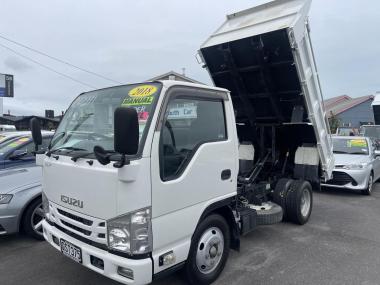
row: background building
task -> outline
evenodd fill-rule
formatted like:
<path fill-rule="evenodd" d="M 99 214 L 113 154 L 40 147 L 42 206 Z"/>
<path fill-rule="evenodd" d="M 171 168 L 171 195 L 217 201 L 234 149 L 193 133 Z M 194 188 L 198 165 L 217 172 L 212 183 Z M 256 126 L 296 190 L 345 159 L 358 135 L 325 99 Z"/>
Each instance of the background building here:
<path fill-rule="evenodd" d="M 187 82 L 201 84 L 205 84 L 198 81 L 188 77 L 184 74 L 180 74 L 176 72 L 172 71 L 170 71 L 166 73 L 155 77 L 148 80 L 148 81 L 165 80 L 174 80 Z"/>
<path fill-rule="evenodd" d="M 6 115 L 2 115 L 4 116 L 0 116 L 0 125 L 14 125 L 16 128 L 16 130 L 21 131 L 30 130 L 30 120 L 33 118 L 37 118 L 39 121 L 43 130 L 54 130 L 57 128 L 60 121 L 59 119 L 42 117 L 40 116 L 20 116 Z"/>
<path fill-rule="evenodd" d="M 334 116 L 339 122 L 339 127 L 351 127 L 357 129 L 362 125 L 369 124 L 374 124 L 374 118 L 373 111 L 371 105 L 374 99 L 373 95 L 364 96 L 356 98 L 352 98 L 346 95 L 342 95 L 337 97 L 331 98 L 324 101 L 324 105 L 328 116 L 330 118 Z"/>

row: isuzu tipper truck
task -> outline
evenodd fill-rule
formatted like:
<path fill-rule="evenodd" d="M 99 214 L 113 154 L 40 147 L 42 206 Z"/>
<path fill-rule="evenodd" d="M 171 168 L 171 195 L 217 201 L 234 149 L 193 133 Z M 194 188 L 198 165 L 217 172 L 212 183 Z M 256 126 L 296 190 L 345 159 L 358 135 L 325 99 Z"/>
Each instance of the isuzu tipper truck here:
<path fill-rule="evenodd" d="M 239 250 L 240 236 L 252 232 L 256 227 L 286 221 L 301 225 L 308 221 L 312 211 L 313 199 L 312 189 L 318 189 L 322 180 L 330 179 L 334 164 L 328 124 L 323 106 L 321 91 L 309 35 L 307 16 L 311 0 L 279 0 L 228 16 L 226 22 L 201 46 L 199 54 L 216 87 L 173 81 L 159 81 L 125 85 L 83 93 L 74 100 L 64 116 L 46 153 L 37 155 L 37 162 L 43 166 L 43 205 L 46 217 L 43 223 L 43 236 L 53 247 L 76 262 L 105 276 L 125 284 L 145 284 L 181 268 L 190 284 L 209 284 L 216 280 L 225 266 L 230 249 Z M 36 146 L 41 142 L 38 120 L 31 123 Z"/>

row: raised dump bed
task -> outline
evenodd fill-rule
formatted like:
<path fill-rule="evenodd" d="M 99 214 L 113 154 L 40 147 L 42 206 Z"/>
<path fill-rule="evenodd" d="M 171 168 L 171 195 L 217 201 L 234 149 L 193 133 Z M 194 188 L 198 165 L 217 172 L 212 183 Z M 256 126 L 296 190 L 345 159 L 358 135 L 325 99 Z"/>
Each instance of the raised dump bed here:
<path fill-rule="evenodd" d="M 323 105 L 323 100 L 311 42 L 309 36 L 309 28 L 307 20 L 307 16 L 312 0 L 278 0 L 236 13 L 227 16 L 225 23 L 201 46 L 200 54 L 216 86 L 226 88 L 230 90 L 236 114 L 236 121 L 240 126 L 239 137 L 253 141 L 257 147 L 261 147 L 259 141 L 263 141 L 265 137 L 277 135 L 277 147 L 283 147 L 285 141 L 292 139 L 293 145 L 285 147 L 284 151 L 289 147 L 295 148 L 303 144 L 315 144 L 318 149 L 322 167 L 326 177 L 330 177 L 334 166 L 331 141 L 328 123 Z M 276 127 L 276 132 L 263 130 L 262 126 Z M 264 144 L 261 149 L 271 147 Z M 274 143 L 267 139 L 268 143 Z"/>

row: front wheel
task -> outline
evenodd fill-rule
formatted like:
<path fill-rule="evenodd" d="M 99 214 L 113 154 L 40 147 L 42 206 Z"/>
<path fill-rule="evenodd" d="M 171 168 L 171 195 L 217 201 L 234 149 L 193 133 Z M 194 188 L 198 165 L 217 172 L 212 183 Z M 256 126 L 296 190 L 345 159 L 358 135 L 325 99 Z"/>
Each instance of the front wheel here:
<path fill-rule="evenodd" d="M 39 199 L 34 200 L 27 208 L 24 213 L 22 225 L 23 225 L 23 229 L 25 233 L 34 238 L 38 240 L 44 240 L 43 236 L 42 223 L 44 215 L 44 212 L 42 208 L 42 202 L 41 198 L 37 198 Z"/>
<path fill-rule="evenodd" d="M 230 232 L 228 224 L 222 216 L 216 214 L 212 214 L 204 219 L 198 226 L 193 237 L 188 258 L 184 270 L 186 279 L 192 284 L 210 284 L 218 278 L 224 268 L 229 255 L 230 241 Z"/>

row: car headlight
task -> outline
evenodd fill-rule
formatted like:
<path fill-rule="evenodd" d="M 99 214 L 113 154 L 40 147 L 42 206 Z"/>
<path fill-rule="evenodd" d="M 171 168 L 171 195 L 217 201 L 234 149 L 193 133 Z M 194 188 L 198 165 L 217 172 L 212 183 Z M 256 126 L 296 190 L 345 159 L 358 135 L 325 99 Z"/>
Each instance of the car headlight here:
<path fill-rule="evenodd" d="M 346 165 L 342 168 L 349 170 L 358 170 L 363 169 L 369 165 L 366 163 L 362 163 L 360 164 L 356 164 Z"/>
<path fill-rule="evenodd" d="M 107 227 L 108 245 L 109 249 L 115 250 L 131 254 L 144 254 L 150 252 L 152 249 L 152 240 L 151 217 L 151 207 L 143 209 L 107 221 Z"/>
<path fill-rule="evenodd" d="M 9 204 L 11 200 L 13 197 L 13 195 L 11 194 L 0 194 L 0 204 Z"/>

